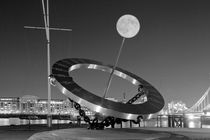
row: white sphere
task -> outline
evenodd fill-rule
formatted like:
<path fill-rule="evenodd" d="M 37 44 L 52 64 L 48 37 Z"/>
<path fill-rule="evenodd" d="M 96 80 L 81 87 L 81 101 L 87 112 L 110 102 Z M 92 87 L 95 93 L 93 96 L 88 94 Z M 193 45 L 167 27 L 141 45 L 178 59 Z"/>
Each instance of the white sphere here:
<path fill-rule="evenodd" d="M 116 25 L 117 30 L 120 35 L 125 38 L 131 38 L 133 37 L 139 32 L 140 28 L 140 24 L 138 20 L 135 16 L 127 14 L 128 15 L 124 15 L 119 18 Z"/>

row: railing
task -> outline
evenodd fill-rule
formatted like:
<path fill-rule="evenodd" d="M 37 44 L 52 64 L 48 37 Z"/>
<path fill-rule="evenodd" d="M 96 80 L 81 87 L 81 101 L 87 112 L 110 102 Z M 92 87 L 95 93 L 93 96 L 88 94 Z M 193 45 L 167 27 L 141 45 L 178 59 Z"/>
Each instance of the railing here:
<path fill-rule="evenodd" d="M 14 113 L 16 114 L 0 114 L 0 118 L 15 118 L 26 119 L 30 119 L 28 118 L 33 119 L 46 119 L 47 115 L 48 114 L 20 114 Z M 72 116 L 68 114 L 54 114 L 52 115 L 53 119 L 60 119 L 67 120 L 65 119 L 69 120 Z"/>

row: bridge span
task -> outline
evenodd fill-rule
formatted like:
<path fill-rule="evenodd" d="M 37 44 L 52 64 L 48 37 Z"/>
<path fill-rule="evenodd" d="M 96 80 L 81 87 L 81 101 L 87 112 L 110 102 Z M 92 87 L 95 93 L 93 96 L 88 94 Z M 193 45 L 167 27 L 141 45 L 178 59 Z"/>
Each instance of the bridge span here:
<path fill-rule="evenodd" d="M 195 112 L 193 113 L 197 112 L 201 112 L 208 113 L 209 110 L 210 112 L 210 94 L 209 96 L 210 92 L 209 94 L 210 90 L 210 86 L 206 91 L 196 103 L 191 107 L 187 110 L 185 111 L 188 112 Z"/>

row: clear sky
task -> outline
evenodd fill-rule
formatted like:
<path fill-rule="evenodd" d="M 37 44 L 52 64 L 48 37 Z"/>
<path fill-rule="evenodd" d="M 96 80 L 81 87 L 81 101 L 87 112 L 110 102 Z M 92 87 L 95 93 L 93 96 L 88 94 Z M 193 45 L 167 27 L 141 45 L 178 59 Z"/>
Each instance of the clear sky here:
<path fill-rule="evenodd" d="M 138 75 L 149 82 L 160 91 L 167 103 L 173 100 L 181 100 L 186 103 L 188 107 L 192 106 L 203 94 L 210 85 L 210 54 L 210 2 L 202 0 L 118 0 L 111 1 L 105 0 L 90 0 L 86 1 L 78 0 L 50 0 L 50 27 L 62 27 L 74 29 L 72 32 L 51 31 L 51 60 L 52 64 L 58 60 L 65 58 L 86 58 L 100 61 L 106 64 L 114 64 L 122 39 L 116 31 L 116 23 L 119 17 L 125 14 L 130 14 L 134 15 L 139 19 L 141 26 L 140 32 L 134 38 L 126 39 L 122 53 L 119 61 L 118 66 L 122 68 Z M 47 98 L 47 64 L 45 31 L 26 29 L 22 28 L 26 25 L 33 26 L 44 26 L 42 10 L 41 0 L 20 0 L 16 1 L 8 0 L 2 0 L 0 6 L 0 66 L 0 96 L 7 97 L 20 97 L 24 95 L 34 95 L 43 98 Z M 89 90 L 97 94 L 102 94 L 107 80 L 107 75 L 101 72 L 82 69 L 71 73 L 77 82 Z M 119 78 L 114 78 L 110 91 L 109 96 L 122 98 L 122 92 L 126 92 L 126 96 L 129 97 L 135 94 L 137 88 Z M 57 89 L 53 87 L 52 92 L 52 98 L 66 98 Z"/>

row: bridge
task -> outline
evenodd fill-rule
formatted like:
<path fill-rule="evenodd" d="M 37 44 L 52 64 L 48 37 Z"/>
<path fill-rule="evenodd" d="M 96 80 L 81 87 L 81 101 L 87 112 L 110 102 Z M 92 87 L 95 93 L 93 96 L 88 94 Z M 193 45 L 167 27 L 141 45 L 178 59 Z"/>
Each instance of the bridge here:
<path fill-rule="evenodd" d="M 210 96 L 209 98 L 210 90 L 210 86 L 206 91 L 196 103 L 191 107 L 187 109 L 185 109 L 179 112 L 166 114 L 161 114 L 157 116 L 157 121 L 160 127 L 161 127 L 161 123 L 163 118 L 167 118 L 168 120 L 168 127 L 187 127 L 187 120 L 189 124 L 189 120 L 199 120 L 200 122 L 200 128 L 202 128 L 204 124 L 205 125 L 210 125 Z"/>
<path fill-rule="evenodd" d="M 209 87 L 199 100 L 190 108 L 187 110 L 186 109 L 186 113 L 193 112 L 193 113 L 204 112 L 204 113 L 209 110 L 210 110 L 210 100 L 209 102 L 210 98 L 209 96 L 210 88 L 210 87 Z"/>

